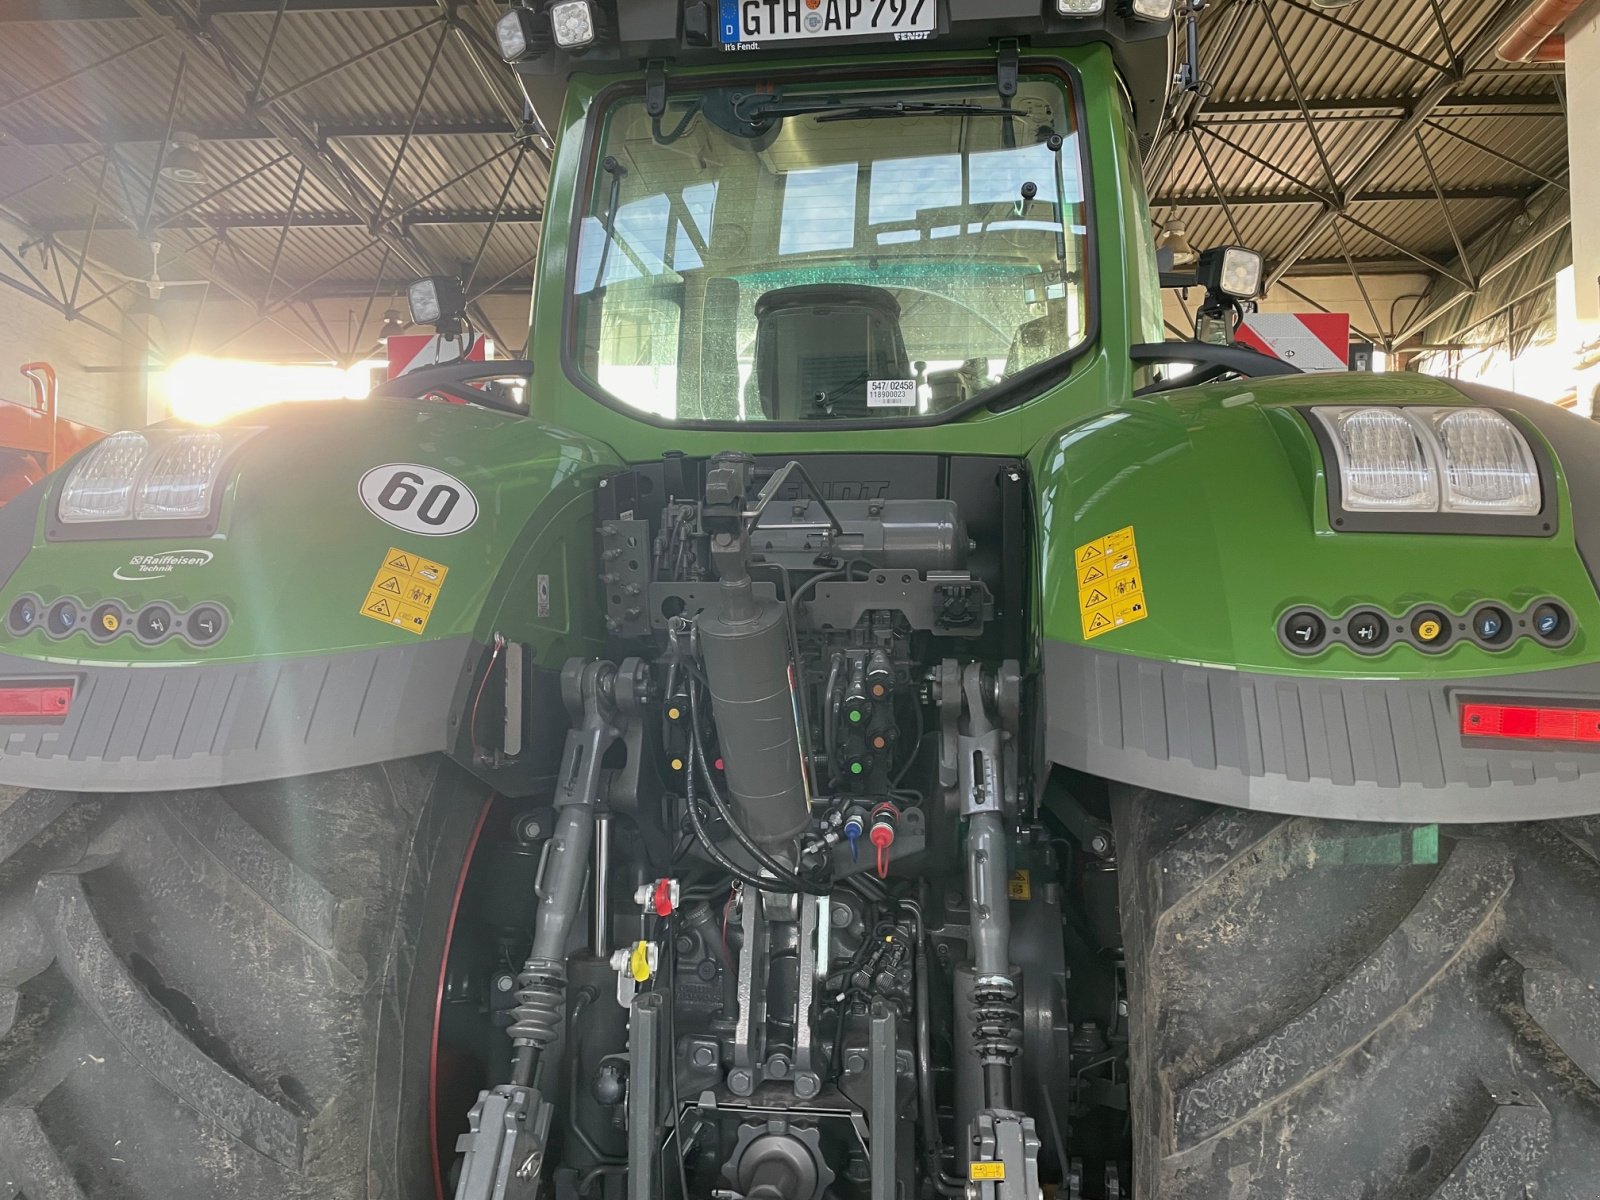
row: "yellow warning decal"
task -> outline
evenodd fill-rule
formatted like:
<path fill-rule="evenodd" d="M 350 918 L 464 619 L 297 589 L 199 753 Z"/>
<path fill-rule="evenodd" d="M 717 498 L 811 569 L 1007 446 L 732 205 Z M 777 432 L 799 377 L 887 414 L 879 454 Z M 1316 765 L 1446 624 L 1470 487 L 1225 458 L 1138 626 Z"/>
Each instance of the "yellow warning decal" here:
<path fill-rule="evenodd" d="M 1011 900 L 1026 901 L 1031 900 L 1031 871 L 1027 869 L 1018 869 L 1013 872 L 1008 881 L 1008 895 Z"/>
<path fill-rule="evenodd" d="M 1005 1164 L 1001 1161 L 974 1161 L 969 1164 L 969 1181 L 1004 1181 L 1006 1177 Z"/>
<path fill-rule="evenodd" d="M 1088 639 L 1145 618 L 1148 614 L 1133 527 L 1129 526 L 1078 547 L 1074 555 L 1078 576 L 1078 596 L 1083 635 Z"/>
<path fill-rule="evenodd" d="M 419 635 L 424 632 L 448 571 L 442 564 L 390 546 L 359 610 L 363 615 Z"/>

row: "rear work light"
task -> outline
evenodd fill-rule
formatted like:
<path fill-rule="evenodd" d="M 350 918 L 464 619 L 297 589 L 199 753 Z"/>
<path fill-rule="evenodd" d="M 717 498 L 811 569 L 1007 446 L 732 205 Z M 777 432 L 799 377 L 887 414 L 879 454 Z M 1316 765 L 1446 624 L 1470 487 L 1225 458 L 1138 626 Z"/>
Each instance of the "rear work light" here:
<path fill-rule="evenodd" d="M 1533 518 L 1543 510 L 1542 486 L 1532 449 L 1522 431 L 1499 411 L 1482 407 L 1346 406 L 1313 407 L 1309 412 L 1327 433 L 1336 461 L 1326 465 L 1339 482 L 1339 506 L 1346 513 L 1435 513 Z"/>
<path fill-rule="evenodd" d="M 0 684 L 0 721 L 20 721 L 58 720 L 67 716 L 75 689 L 71 683 L 23 684 Z"/>
<path fill-rule="evenodd" d="M 83 455 L 67 473 L 57 504 L 57 516 L 65 525 L 106 522 L 202 519 L 211 513 L 229 456 L 260 429 L 255 428 L 203 429 L 179 428 L 117 433 L 103 440 Z"/>
<path fill-rule="evenodd" d="M 1461 705 L 1460 728 L 1462 736 L 1515 741 L 1549 741 L 1600 745 L 1600 707 L 1588 708 L 1518 704 L 1499 702 L 1472 702 Z"/>

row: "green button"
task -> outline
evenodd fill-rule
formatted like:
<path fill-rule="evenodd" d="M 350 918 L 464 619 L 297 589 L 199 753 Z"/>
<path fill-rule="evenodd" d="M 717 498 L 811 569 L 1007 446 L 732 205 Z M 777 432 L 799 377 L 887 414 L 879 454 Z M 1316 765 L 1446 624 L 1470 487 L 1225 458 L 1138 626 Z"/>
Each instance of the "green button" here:
<path fill-rule="evenodd" d="M 862 718 L 862 713 L 858 710 L 850 710 L 849 715 L 850 721 L 858 723 Z"/>
<path fill-rule="evenodd" d="M 857 762 L 851 764 L 850 769 L 852 774 L 858 775 L 862 773 L 863 767 L 861 763 Z"/>

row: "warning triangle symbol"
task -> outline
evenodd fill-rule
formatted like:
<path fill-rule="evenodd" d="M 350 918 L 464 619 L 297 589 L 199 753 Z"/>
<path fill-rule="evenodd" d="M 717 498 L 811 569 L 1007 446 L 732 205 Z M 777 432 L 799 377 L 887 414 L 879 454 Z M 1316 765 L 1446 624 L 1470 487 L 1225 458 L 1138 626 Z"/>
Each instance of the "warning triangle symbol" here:
<path fill-rule="evenodd" d="M 1101 551 L 1097 544 L 1090 544 L 1083 547 L 1079 559 L 1080 564 L 1088 562 L 1101 555 Z"/>
<path fill-rule="evenodd" d="M 388 591 L 392 593 L 399 594 L 401 590 L 397 577 L 391 576 L 378 585 L 380 590 Z"/>
<path fill-rule="evenodd" d="M 368 606 L 367 611 L 376 615 L 384 617 L 389 617 L 393 615 L 388 599 L 380 598 Z"/>
<path fill-rule="evenodd" d="M 1083 573 L 1080 583 L 1086 585 L 1104 577 L 1104 572 L 1097 566 L 1091 566 Z"/>
<path fill-rule="evenodd" d="M 1103 594 L 1100 589 L 1096 588 L 1091 593 L 1085 600 L 1085 604 L 1092 606 L 1107 602 L 1108 597 Z"/>
<path fill-rule="evenodd" d="M 1109 625 L 1110 621 L 1104 613 L 1098 613 L 1091 621 L 1089 628 L 1092 631 L 1100 629 Z"/>
<path fill-rule="evenodd" d="M 402 553 L 398 553 L 390 560 L 385 564 L 389 567 L 402 572 L 410 573 L 411 567 L 408 556 Z"/>

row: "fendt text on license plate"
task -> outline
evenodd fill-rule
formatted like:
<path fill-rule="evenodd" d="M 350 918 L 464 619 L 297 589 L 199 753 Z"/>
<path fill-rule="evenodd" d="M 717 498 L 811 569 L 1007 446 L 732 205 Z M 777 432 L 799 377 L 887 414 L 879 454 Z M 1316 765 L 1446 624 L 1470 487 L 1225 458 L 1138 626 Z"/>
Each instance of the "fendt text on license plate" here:
<path fill-rule="evenodd" d="M 747 48 L 764 42 L 860 36 L 927 38 L 937 27 L 937 0 L 722 0 L 719 13 L 720 39 L 725 48 Z"/>

